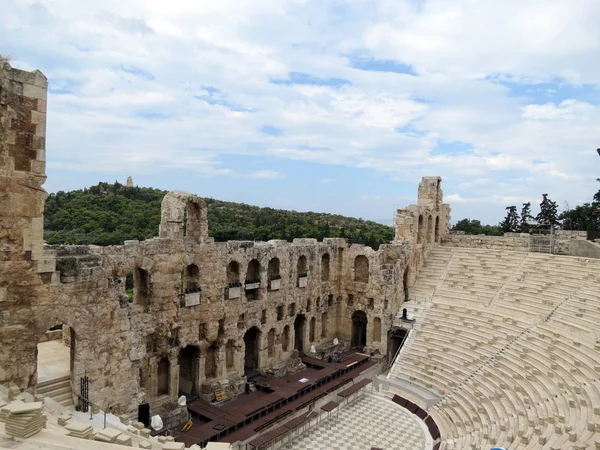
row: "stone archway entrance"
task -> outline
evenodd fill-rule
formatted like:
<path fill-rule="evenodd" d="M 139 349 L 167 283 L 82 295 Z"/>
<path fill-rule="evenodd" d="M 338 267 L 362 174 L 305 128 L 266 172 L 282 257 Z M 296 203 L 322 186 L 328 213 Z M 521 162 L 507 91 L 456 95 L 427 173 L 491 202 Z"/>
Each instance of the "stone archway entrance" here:
<path fill-rule="evenodd" d="M 73 405 L 72 387 L 74 383 L 74 367 L 76 339 L 74 329 L 64 324 L 59 324 L 50 328 L 41 338 L 36 349 L 37 376 L 36 393 L 49 397 L 65 406 L 69 407 Z"/>
<path fill-rule="evenodd" d="M 198 372 L 200 353 L 200 351 L 198 347 L 192 345 L 188 345 L 179 352 L 179 391 L 186 395 L 198 395 L 198 386 L 197 382 L 199 373 Z"/>
<path fill-rule="evenodd" d="M 352 347 L 362 347 L 366 346 L 367 336 L 367 329 L 368 319 L 365 312 L 361 311 L 355 311 L 352 316 L 352 336 L 351 343 Z"/>
<path fill-rule="evenodd" d="M 252 327 L 244 335 L 245 352 L 244 363 L 244 376 L 251 376 L 258 373 L 259 363 L 259 352 L 260 330 L 256 327 Z"/>
<path fill-rule="evenodd" d="M 303 314 L 299 314 L 296 318 L 294 322 L 294 329 L 295 335 L 294 348 L 300 352 L 304 352 L 304 334 L 306 319 Z"/>

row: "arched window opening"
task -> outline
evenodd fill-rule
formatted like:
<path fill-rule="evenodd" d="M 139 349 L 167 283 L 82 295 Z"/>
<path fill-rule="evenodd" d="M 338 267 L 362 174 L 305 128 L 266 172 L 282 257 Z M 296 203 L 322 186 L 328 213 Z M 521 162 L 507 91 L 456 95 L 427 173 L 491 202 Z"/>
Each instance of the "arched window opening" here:
<path fill-rule="evenodd" d="M 267 344 L 268 356 L 270 357 L 274 356 L 275 333 L 275 328 L 271 328 L 268 333 L 267 340 Z"/>
<path fill-rule="evenodd" d="M 256 259 L 252 259 L 249 263 L 247 269 L 246 276 L 245 280 L 247 284 L 254 283 L 260 283 L 260 262 Z"/>
<path fill-rule="evenodd" d="M 369 279 L 369 262 L 368 258 L 364 255 L 358 255 L 354 261 L 354 281 L 368 283 Z"/>
<path fill-rule="evenodd" d="M 268 273 L 269 289 L 273 291 L 280 289 L 281 285 L 280 264 L 280 260 L 277 258 L 272 258 L 269 262 L 267 271 Z"/>
<path fill-rule="evenodd" d="M 419 215 L 418 221 L 417 240 L 417 244 L 422 243 L 423 225 L 423 216 L 421 215 Z"/>
<path fill-rule="evenodd" d="M 306 256 L 303 255 L 299 257 L 297 264 L 297 272 L 298 282 L 297 287 L 307 287 L 307 279 L 308 275 L 307 268 L 307 261 Z"/>
<path fill-rule="evenodd" d="M 439 216 L 436 216 L 435 223 L 435 242 L 439 242 L 439 225 L 440 219 L 439 221 Z"/>
<path fill-rule="evenodd" d="M 184 273 L 183 289 L 184 289 L 186 293 L 191 293 L 200 291 L 200 282 L 199 278 L 200 276 L 200 272 L 198 266 L 194 264 L 190 264 L 185 268 Z"/>
<path fill-rule="evenodd" d="M 240 267 L 238 261 L 231 261 L 227 267 L 226 277 L 226 281 L 229 287 L 237 287 L 241 286 L 240 281 Z"/>
<path fill-rule="evenodd" d="M 330 277 L 330 255 L 327 253 L 322 256 L 321 261 L 321 277 L 322 281 L 329 281 Z"/>

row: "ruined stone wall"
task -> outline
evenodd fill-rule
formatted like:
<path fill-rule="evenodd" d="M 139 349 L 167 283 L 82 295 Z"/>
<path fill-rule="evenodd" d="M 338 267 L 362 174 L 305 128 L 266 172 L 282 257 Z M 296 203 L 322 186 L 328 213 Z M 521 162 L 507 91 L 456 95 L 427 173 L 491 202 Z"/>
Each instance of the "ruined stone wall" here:
<path fill-rule="evenodd" d="M 35 355 L 37 340 L 46 330 L 41 331 L 33 344 L 32 335 L 37 335 L 39 324 L 32 308 L 48 297 L 48 286 L 51 282 L 54 270 L 54 261 L 43 252 L 43 207 L 46 194 L 42 187 L 45 180 L 45 135 L 47 80 L 40 71 L 26 72 L 13 68 L 6 62 L 0 69 L 0 300 L 0 383 L 17 379 L 21 387 L 25 388 L 35 383 L 35 373 L 29 363 Z"/>
<path fill-rule="evenodd" d="M 130 241 L 118 246 L 43 246 L 43 205 L 46 195 L 42 187 L 45 177 L 45 142 L 46 78 L 39 72 L 22 72 L 5 65 L 0 72 L 0 319 L 0 383 L 35 391 L 37 380 L 37 346 L 49 328 L 63 324 L 71 344 L 71 383 L 74 392 L 79 392 L 79 377 L 89 376 L 90 399 L 104 409 L 117 413 L 134 412 L 141 401 L 149 401 L 153 410 L 169 407 L 182 389 L 212 401 L 216 389 L 224 389 L 230 397 L 244 389 L 246 368 L 280 375 L 301 366 L 297 352 L 331 347 L 334 337 L 346 342 L 352 339 L 353 315 L 365 313 L 367 324 L 366 350 L 386 354 L 387 332 L 404 299 L 405 284 L 411 284 L 430 249 L 446 235 L 450 207 L 443 204 L 439 177 L 424 178 L 419 188 L 419 204 L 398 212 L 396 241 L 375 251 L 368 247 L 347 244 L 344 239 L 296 239 L 292 244 L 284 241 L 215 243 L 208 236 L 206 204 L 202 198 L 180 191 L 168 192 L 163 201 L 159 237 L 142 242 Z"/>
<path fill-rule="evenodd" d="M 533 251 L 535 248 L 535 244 L 532 240 L 532 235 L 525 233 L 506 233 L 502 236 L 468 235 L 453 232 L 446 235 L 442 240 L 442 245 L 447 246 L 473 248 L 484 248 L 517 251 Z M 555 253 L 570 253 L 570 249 L 572 241 L 582 240 L 586 239 L 587 233 L 579 231 L 559 230 L 554 231 L 554 249 Z"/>

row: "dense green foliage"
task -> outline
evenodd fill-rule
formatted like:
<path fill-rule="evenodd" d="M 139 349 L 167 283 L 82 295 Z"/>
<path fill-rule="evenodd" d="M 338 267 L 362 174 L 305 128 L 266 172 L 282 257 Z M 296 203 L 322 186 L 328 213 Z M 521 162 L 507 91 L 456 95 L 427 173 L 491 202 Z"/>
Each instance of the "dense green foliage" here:
<path fill-rule="evenodd" d="M 166 191 L 151 188 L 127 187 L 118 183 L 101 183 L 96 186 L 81 190 L 66 192 L 61 191 L 48 197 L 45 207 L 45 239 L 48 244 L 86 244 L 105 245 L 122 244 L 124 240 L 134 239 L 143 240 L 157 235 L 160 221 L 160 204 Z M 289 241 L 294 238 L 311 237 L 321 240 L 326 237 L 343 237 L 352 242 L 359 242 L 377 248 L 382 243 L 387 243 L 395 237 L 393 228 L 379 223 L 332 214 L 279 210 L 211 199 L 207 198 L 209 233 L 216 241 L 239 240 L 257 240 L 284 239 Z"/>
<path fill-rule="evenodd" d="M 452 228 L 453 231 L 461 231 L 467 234 L 477 235 L 481 234 L 488 235 L 502 235 L 503 233 L 502 229 L 498 226 L 484 225 L 483 226 L 479 220 L 462 219 L 455 224 Z"/>

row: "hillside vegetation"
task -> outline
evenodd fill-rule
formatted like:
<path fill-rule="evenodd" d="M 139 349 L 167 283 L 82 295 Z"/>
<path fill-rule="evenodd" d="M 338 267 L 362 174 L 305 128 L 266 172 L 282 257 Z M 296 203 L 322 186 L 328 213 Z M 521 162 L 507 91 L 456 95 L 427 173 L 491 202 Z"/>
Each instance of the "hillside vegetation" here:
<path fill-rule="evenodd" d="M 45 205 L 45 239 L 48 244 L 74 244 L 115 245 L 131 239 L 144 240 L 158 235 L 160 219 L 160 204 L 166 191 L 143 187 L 129 187 L 116 183 L 103 183 L 80 190 L 50 194 Z M 284 239 L 290 241 L 294 238 L 311 237 L 320 240 L 326 237 L 343 237 L 352 242 L 357 242 L 377 248 L 383 243 L 387 243 L 395 237 L 393 228 L 379 223 L 332 214 L 280 210 L 212 199 L 207 199 L 209 233 L 216 241 L 239 240 L 257 240 Z"/>

